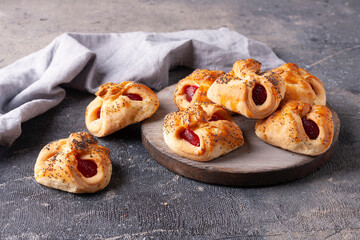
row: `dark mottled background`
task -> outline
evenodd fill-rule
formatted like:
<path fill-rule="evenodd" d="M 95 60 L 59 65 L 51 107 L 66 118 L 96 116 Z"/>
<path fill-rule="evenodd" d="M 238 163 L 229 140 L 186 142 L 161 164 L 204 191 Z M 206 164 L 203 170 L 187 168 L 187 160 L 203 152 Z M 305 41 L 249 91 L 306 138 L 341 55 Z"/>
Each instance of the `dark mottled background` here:
<path fill-rule="evenodd" d="M 38 185 L 33 178 L 33 167 L 38 154 L 44 145 L 53 140 L 67 137 L 71 132 L 85 131 L 84 112 L 87 105 L 94 97 L 89 94 L 67 89 L 67 97 L 59 106 L 23 124 L 23 133 L 10 149 L 0 148 L 0 239 L 213 239 L 358 239 L 360 235 L 360 110 L 360 72 L 359 68 L 360 52 L 360 1 L 278 1 L 165 1 L 125 1 L 82 1 L 58 0 L 22 1 L 0 0 L 0 68 L 17 59 L 43 47 L 62 32 L 109 32 L 150 31 L 163 32 L 190 29 L 216 29 L 224 26 L 257 40 L 267 43 L 284 61 L 296 63 L 321 79 L 327 91 L 328 102 L 340 116 L 341 128 L 338 148 L 334 156 L 323 168 L 306 178 L 285 184 L 262 188 L 234 188 L 204 184 L 178 176 L 167 170 L 152 159 L 142 146 L 139 123 L 99 140 L 102 145 L 110 148 L 114 171 L 110 185 L 101 193 L 90 195 L 73 195 Z M 175 82 L 188 73 L 190 69 L 178 69 L 170 73 L 171 80 Z"/>

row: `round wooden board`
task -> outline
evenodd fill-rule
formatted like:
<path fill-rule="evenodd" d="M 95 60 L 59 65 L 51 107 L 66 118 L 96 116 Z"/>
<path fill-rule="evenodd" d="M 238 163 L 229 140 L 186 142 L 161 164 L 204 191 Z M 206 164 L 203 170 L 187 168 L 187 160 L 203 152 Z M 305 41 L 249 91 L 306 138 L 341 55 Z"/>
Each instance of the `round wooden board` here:
<path fill-rule="evenodd" d="M 237 114 L 234 117 L 244 134 L 245 144 L 241 147 L 227 154 L 209 162 L 199 162 L 184 158 L 177 155 L 170 150 L 164 141 L 163 136 L 162 129 L 164 117 L 169 113 L 177 110 L 173 100 L 173 95 L 176 85 L 172 85 L 157 93 L 160 103 L 158 111 L 150 118 L 144 121 L 141 128 L 143 144 L 152 157 L 162 165 L 179 175 L 192 179 L 207 183 L 234 186 L 261 186 L 277 184 L 301 178 L 310 174 L 318 169 L 327 162 L 334 152 L 337 144 L 340 126 L 340 121 L 336 112 L 331 108 L 333 116 L 335 134 L 332 145 L 324 154 L 314 157 L 307 156 L 294 153 L 270 145 L 264 142 L 255 135 L 254 127 L 256 120 L 246 118 Z"/>

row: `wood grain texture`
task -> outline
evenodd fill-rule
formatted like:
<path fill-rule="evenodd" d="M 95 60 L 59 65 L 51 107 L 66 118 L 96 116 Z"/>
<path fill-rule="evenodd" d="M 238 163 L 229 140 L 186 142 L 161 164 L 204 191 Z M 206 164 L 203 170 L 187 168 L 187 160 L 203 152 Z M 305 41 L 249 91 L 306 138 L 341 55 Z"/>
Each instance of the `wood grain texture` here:
<path fill-rule="evenodd" d="M 177 110 L 173 100 L 173 94 L 176 84 L 174 84 L 164 89 L 158 93 L 160 104 L 159 109 L 153 117 L 145 121 L 142 125 L 142 140 L 146 149 L 155 160 L 170 170 L 182 176 L 207 183 L 235 186 L 261 186 L 281 183 L 301 178 L 310 174 L 322 166 L 327 162 L 334 152 L 337 144 L 340 126 L 340 121 L 337 114 L 332 110 L 335 132 L 333 142 L 328 151 L 316 157 L 307 156 L 290 152 L 270 145 L 264 142 L 255 135 L 254 127 L 256 120 L 237 115 L 234 117 L 243 132 L 245 140 L 245 144 L 234 151 L 209 162 L 198 162 L 179 156 L 171 151 L 164 141 L 162 132 L 163 120 L 166 114 Z"/>

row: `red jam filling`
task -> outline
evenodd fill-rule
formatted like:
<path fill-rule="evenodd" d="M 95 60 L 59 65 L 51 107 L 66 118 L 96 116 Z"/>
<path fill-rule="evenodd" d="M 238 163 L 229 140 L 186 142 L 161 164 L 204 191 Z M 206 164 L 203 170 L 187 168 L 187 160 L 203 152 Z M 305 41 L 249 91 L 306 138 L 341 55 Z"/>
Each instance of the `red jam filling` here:
<path fill-rule="evenodd" d="M 190 129 L 185 129 L 180 135 L 180 137 L 184 139 L 193 145 L 197 147 L 200 147 L 200 140 L 198 136 Z"/>
<path fill-rule="evenodd" d="M 258 84 L 257 83 L 253 89 L 252 96 L 252 98 L 253 100 L 256 105 L 261 105 L 265 102 L 267 98 L 267 94 L 266 90 L 262 85 Z"/>
<path fill-rule="evenodd" d="M 82 159 L 78 156 L 76 156 L 77 162 L 78 162 L 77 167 L 78 170 L 84 177 L 89 178 L 95 176 L 97 173 L 97 166 L 95 162 L 91 160 Z"/>
<path fill-rule="evenodd" d="M 311 119 L 302 118 L 302 123 L 305 131 L 308 137 L 313 140 L 317 138 L 319 134 L 319 129 L 317 125 L 314 121 L 310 120 Z"/>
<path fill-rule="evenodd" d="M 214 113 L 211 118 L 210 121 L 213 121 L 224 120 L 224 119 L 220 114 L 216 113 Z"/>
<path fill-rule="evenodd" d="M 97 118 L 100 118 L 101 114 L 101 107 L 100 107 L 97 112 Z"/>
<path fill-rule="evenodd" d="M 185 90 L 186 98 L 188 102 L 192 102 L 191 101 L 195 93 L 198 88 L 197 86 L 189 86 L 191 85 L 187 86 L 186 85 Z"/>
<path fill-rule="evenodd" d="M 124 94 L 124 96 L 126 96 L 132 100 L 137 101 L 142 101 L 142 97 L 141 96 L 137 94 L 130 93 L 128 94 Z"/>

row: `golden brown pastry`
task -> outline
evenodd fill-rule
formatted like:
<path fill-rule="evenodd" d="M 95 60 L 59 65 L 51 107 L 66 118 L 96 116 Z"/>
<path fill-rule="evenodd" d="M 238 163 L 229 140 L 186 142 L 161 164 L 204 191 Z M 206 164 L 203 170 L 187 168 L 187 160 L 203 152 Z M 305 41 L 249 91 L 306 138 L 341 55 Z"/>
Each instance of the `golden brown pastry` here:
<path fill-rule="evenodd" d="M 219 77 L 209 88 L 207 95 L 210 100 L 224 107 L 229 110 L 243 115 L 249 118 L 260 119 L 268 116 L 277 109 L 285 94 L 285 85 L 281 78 L 276 73 L 268 72 L 260 73 L 261 63 L 253 59 L 249 59 L 245 60 L 240 60 L 234 63 L 233 70 L 226 74 Z"/>
<path fill-rule="evenodd" d="M 256 124 L 255 131 L 257 136 L 264 141 L 272 145 L 277 146 L 290 151 L 302 154 L 315 156 L 325 152 L 331 145 L 334 133 L 334 130 L 331 111 L 326 106 L 320 105 L 310 105 L 310 104 L 297 101 L 290 101 L 281 105 L 280 108 L 266 119 L 258 120 Z"/>
<path fill-rule="evenodd" d="M 285 96 L 283 101 L 287 101 L 294 100 L 308 103 L 312 105 L 326 105 L 326 95 L 325 90 L 320 80 L 303 69 L 298 67 L 295 63 L 287 63 L 277 68 L 270 71 L 277 73 L 282 78 L 286 85 L 286 91 Z"/>
<path fill-rule="evenodd" d="M 99 191 L 106 187 L 110 180 L 112 172 L 112 165 L 110 159 L 110 154 L 108 149 L 97 144 L 97 140 L 88 133 L 85 132 L 71 133 L 68 139 L 61 139 L 47 144 L 41 151 L 37 159 L 34 170 L 35 174 L 35 180 L 45 186 L 73 193 L 91 193 Z"/>
<path fill-rule="evenodd" d="M 98 137 L 102 137 L 115 132 L 131 124 L 139 122 L 149 117 L 155 113 L 159 106 L 159 101 L 155 93 L 149 88 L 144 85 L 127 81 L 129 82 L 123 82 L 119 84 L 109 83 L 102 85 L 96 93 L 97 97 L 89 104 L 86 110 L 85 122 L 88 129 L 92 134 Z"/>
<path fill-rule="evenodd" d="M 200 103 L 205 107 L 210 104 L 215 104 L 207 98 L 207 92 L 209 88 L 213 83 L 216 79 L 224 73 L 223 71 L 214 71 L 203 69 L 197 69 L 187 77 L 179 81 L 175 90 L 174 95 L 174 100 L 177 107 L 181 110 L 185 110 L 196 102 Z"/>
<path fill-rule="evenodd" d="M 172 151 L 181 156 L 198 161 L 209 161 L 227 153 L 241 146 L 244 142 L 242 132 L 233 119 L 222 107 L 215 105 L 209 106 L 205 112 L 200 104 L 195 104 L 187 109 L 168 114 L 165 118 L 163 128 L 164 139 L 166 143 Z"/>

